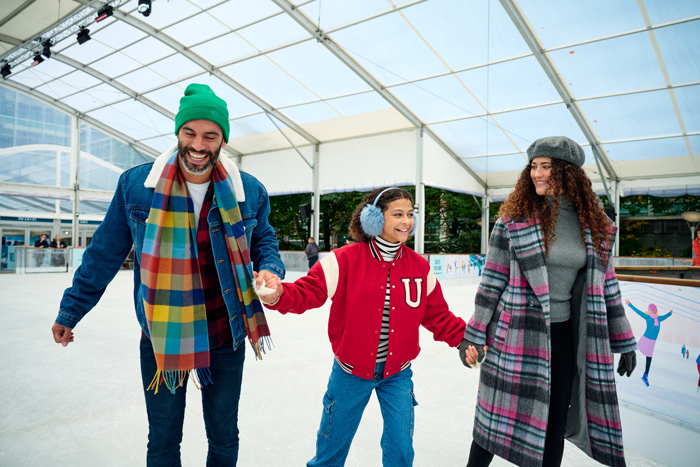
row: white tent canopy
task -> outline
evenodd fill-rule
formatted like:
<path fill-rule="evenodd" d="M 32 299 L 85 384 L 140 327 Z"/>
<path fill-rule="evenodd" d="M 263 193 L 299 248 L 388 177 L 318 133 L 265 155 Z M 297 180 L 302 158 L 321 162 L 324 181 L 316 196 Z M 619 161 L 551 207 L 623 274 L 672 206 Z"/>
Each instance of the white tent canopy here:
<path fill-rule="evenodd" d="M 137 1 L 39 0 L 5 0 L 0 7 L 0 53 L 12 71 L 0 84 L 42 100 L 152 156 L 174 144 L 173 122 L 184 87 L 193 82 L 209 84 L 228 103 L 231 121 L 230 152 L 244 169 L 261 179 L 271 194 L 357 190 L 392 184 L 416 185 L 419 205 L 423 186 L 428 185 L 498 200 L 506 196 L 526 162 L 526 147 L 539 136 L 566 135 L 579 142 L 587 153 L 585 168 L 601 193 L 609 193 L 613 201 L 623 194 L 700 195 L 700 2 L 693 0 L 623 0 L 611 1 L 482 0 L 202 0 L 154 1 L 150 17 L 137 13 Z M 32 58 L 47 38 L 53 42 L 51 58 L 32 68 Z M 91 40 L 79 46 L 74 36 L 81 24 L 89 28 Z M 113 7 L 113 15 L 95 24 L 94 19 L 106 3 Z"/>

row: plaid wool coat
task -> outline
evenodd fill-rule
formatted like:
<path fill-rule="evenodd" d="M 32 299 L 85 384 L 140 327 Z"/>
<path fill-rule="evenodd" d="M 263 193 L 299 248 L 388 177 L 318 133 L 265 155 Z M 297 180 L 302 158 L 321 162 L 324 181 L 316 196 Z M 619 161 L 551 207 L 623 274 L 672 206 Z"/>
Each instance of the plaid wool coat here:
<path fill-rule="evenodd" d="M 542 232 L 539 223 L 527 220 L 515 221 L 504 217 L 497 221 L 492 234 L 480 285 L 476 297 L 474 314 L 468 324 L 465 337 L 475 343 L 488 345 L 488 352 L 481 368 L 479 389 L 473 434 L 474 441 L 492 453 L 520 466 L 538 466 L 542 464 L 550 398 L 550 319 L 549 286 Z M 619 287 L 612 263 L 612 254 L 607 268 L 593 246 L 590 231 L 586 230 L 585 241 L 587 264 L 574 283 L 571 310 L 577 366 L 572 389 L 571 405 L 567 417 L 566 437 L 598 462 L 612 466 L 624 466 L 623 445 L 612 358 L 612 353 L 623 353 L 637 349 L 637 345 L 622 305 Z"/>

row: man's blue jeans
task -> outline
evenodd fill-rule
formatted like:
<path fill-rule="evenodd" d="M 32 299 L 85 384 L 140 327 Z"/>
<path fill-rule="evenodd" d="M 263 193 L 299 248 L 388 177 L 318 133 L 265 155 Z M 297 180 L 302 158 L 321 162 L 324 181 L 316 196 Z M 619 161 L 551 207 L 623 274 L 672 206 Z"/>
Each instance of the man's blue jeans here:
<path fill-rule="evenodd" d="M 343 466 L 349 451 L 352 440 L 360 423 L 361 417 L 373 391 L 376 390 L 384 422 L 383 434 L 381 440 L 383 467 L 412 466 L 414 455 L 412 442 L 414 422 L 414 407 L 417 403 L 413 392 L 412 371 L 410 367 L 386 379 L 383 378 L 384 363 L 378 363 L 375 368 L 374 378 L 370 380 L 349 374 L 335 360 L 323 402 L 324 409 L 317 437 L 315 457 L 307 463 L 307 467 Z"/>
<path fill-rule="evenodd" d="M 210 365 L 212 382 L 201 388 L 202 396 L 203 415 L 209 447 L 206 465 L 210 467 L 227 466 L 235 466 L 237 462 L 239 442 L 237 420 L 245 352 L 244 344 L 234 351 L 231 343 L 227 343 L 210 350 Z M 186 386 L 177 389 L 174 395 L 162 384 L 157 394 L 146 390 L 157 370 L 153 349 L 150 341 L 142 336 L 140 346 L 141 370 L 149 424 L 147 463 L 149 467 L 163 466 L 176 467 L 181 465 L 180 446 L 182 439 L 186 397 Z"/>

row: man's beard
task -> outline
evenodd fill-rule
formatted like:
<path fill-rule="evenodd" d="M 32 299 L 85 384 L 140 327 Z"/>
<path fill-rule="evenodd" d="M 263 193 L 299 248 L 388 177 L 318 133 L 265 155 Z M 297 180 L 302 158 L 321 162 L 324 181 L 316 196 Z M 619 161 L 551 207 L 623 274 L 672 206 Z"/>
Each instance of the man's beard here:
<path fill-rule="evenodd" d="M 192 175 L 201 175 L 209 170 L 218 160 L 221 149 L 221 144 L 215 152 L 203 151 L 195 151 L 190 147 L 184 147 L 180 141 L 178 142 L 178 153 L 182 164 L 181 167 L 188 173 Z M 191 151 L 195 153 L 207 155 L 208 157 L 207 162 L 202 165 L 192 165 L 187 158 L 187 153 Z"/>

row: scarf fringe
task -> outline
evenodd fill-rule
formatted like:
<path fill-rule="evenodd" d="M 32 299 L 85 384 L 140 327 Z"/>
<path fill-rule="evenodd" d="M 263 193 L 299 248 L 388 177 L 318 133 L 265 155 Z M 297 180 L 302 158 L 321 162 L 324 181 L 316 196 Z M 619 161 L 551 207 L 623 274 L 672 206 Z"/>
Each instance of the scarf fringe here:
<path fill-rule="evenodd" d="M 249 341 L 252 347 L 256 357 L 256 360 L 262 360 L 262 355 L 272 350 L 274 346 L 273 341 L 269 335 L 267 336 L 260 336 L 257 342 L 253 342 L 252 338 L 249 338 Z"/>
<path fill-rule="evenodd" d="M 182 370 L 166 371 L 158 369 L 153 378 L 146 391 L 154 390 L 154 394 L 158 394 L 159 385 L 164 384 L 173 395 L 179 387 L 184 387 L 188 377 L 191 377 L 197 389 L 212 383 L 211 375 L 211 371 L 209 367 L 190 370 Z"/>

